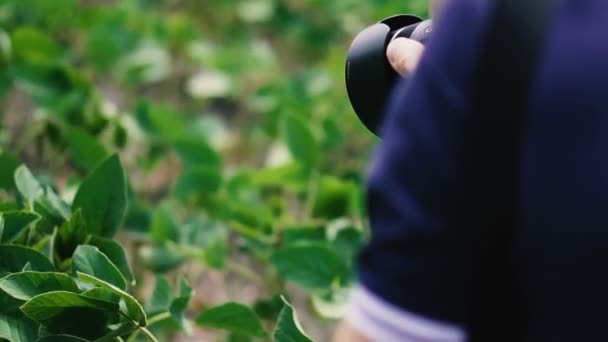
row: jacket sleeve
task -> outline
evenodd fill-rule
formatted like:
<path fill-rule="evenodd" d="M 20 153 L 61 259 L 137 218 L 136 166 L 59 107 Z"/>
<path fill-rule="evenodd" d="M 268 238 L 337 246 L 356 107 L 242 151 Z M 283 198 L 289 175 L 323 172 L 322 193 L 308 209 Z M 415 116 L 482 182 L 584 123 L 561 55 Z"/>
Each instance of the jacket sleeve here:
<path fill-rule="evenodd" d="M 458 326 L 466 324 L 471 295 L 473 254 L 467 246 L 467 233 L 461 217 L 460 200 L 468 187 L 463 180 L 462 146 L 470 108 L 472 80 L 480 43 L 490 8 L 490 1 L 474 0 L 452 0 L 435 22 L 435 31 L 417 71 L 409 82 L 403 82 L 394 91 L 382 132 L 383 140 L 375 155 L 368 185 L 367 202 L 372 233 L 370 242 L 359 257 L 359 276 L 361 288 L 367 293 L 392 306 L 399 312 Z M 355 297 L 353 305 L 366 310 Z M 372 313 L 368 314 L 381 320 L 379 311 Z"/>

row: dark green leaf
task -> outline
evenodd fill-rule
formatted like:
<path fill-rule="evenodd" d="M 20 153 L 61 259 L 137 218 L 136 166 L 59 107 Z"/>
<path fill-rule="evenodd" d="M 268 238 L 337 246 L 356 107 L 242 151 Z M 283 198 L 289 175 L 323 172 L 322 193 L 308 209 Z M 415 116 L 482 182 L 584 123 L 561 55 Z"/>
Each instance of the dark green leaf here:
<path fill-rule="evenodd" d="M 21 163 L 17 157 L 10 153 L 6 151 L 0 151 L 0 189 L 8 190 L 12 190 L 16 188 L 14 180 L 14 175 L 15 171 L 20 164 Z"/>
<path fill-rule="evenodd" d="M 54 248 L 61 261 L 71 257 L 79 244 L 84 243 L 88 235 L 88 231 L 82 215 L 82 210 L 77 210 L 72 214 L 71 218 L 59 227 L 55 235 Z"/>
<path fill-rule="evenodd" d="M 313 215 L 316 217 L 320 217 L 328 219 L 333 219 L 347 216 L 351 207 L 351 201 L 353 197 L 354 188 L 352 184 L 333 177 L 326 176 L 321 178 L 318 188 L 317 195 L 315 198 L 313 208 Z"/>
<path fill-rule="evenodd" d="M 76 195 L 72 206 L 73 210 L 81 209 L 84 219 L 87 224 L 89 233 L 106 237 L 113 237 L 121 224 L 125 213 L 127 204 L 125 176 L 119 159 L 117 155 L 113 155 L 107 159 L 88 176 L 81 185 Z"/>
<path fill-rule="evenodd" d="M 88 340 L 79 337 L 63 334 L 61 335 L 53 335 L 42 337 L 36 340 L 36 342 L 88 342 Z"/>
<path fill-rule="evenodd" d="M 171 301 L 169 310 L 174 321 L 180 329 L 185 329 L 186 326 L 184 322 L 184 313 L 187 308 L 193 293 L 193 290 L 183 277 L 179 277 L 179 292 L 177 296 Z"/>
<path fill-rule="evenodd" d="M 72 159 L 77 166 L 86 171 L 92 170 L 104 160 L 108 155 L 106 148 L 100 143 L 98 139 L 81 129 L 77 128 L 73 128 L 68 131 L 66 137 L 69 147 L 69 151 Z"/>
<path fill-rule="evenodd" d="M 141 327 L 145 327 L 147 324 L 147 318 L 142 306 L 134 297 L 117 287 L 107 282 L 84 273 L 77 272 L 79 279 L 87 283 L 96 285 L 110 290 L 120 297 L 124 304 L 124 309 L 121 304 L 121 311 L 135 322 L 137 322 Z"/>
<path fill-rule="evenodd" d="M 5 339 L 11 342 L 30 342 L 36 340 L 38 333 L 38 324 L 22 314 L 18 313 L 11 315 L 0 313 L 0 339 Z"/>
<path fill-rule="evenodd" d="M 19 237 L 22 232 L 33 222 L 40 218 L 40 216 L 34 213 L 25 211 L 9 211 L 1 214 L 4 220 L 4 227 L 3 231 L 0 235 L 0 242 L 6 243 L 8 242 L 12 242 Z"/>
<path fill-rule="evenodd" d="M 267 320 L 276 320 L 281 310 L 283 309 L 284 303 L 281 297 L 277 295 L 269 299 L 260 299 L 256 301 L 253 308 L 257 315 L 261 318 Z"/>
<path fill-rule="evenodd" d="M 105 335 L 107 325 L 118 311 L 119 307 L 117 304 L 91 298 L 75 293 L 63 291 L 56 291 L 42 294 L 32 298 L 23 305 L 21 309 L 26 315 L 46 327 L 50 333 L 61 334 L 68 334 L 90 339 L 94 339 Z M 78 324 L 66 324 L 66 322 L 78 322 Z"/>
<path fill-rule="evenodd" d="M 303 330 L 299 322 L 294 308 L 284 297 L 283 300 L 285 304 L 279 315 L 278 321 L 274 333 L 274 341 L 279 342 L 312 342 L 312 340 Z"/>
<path fill-rule="evenodd" d="M 113 264 L 118 268 L 128 283 L 134 284 L 135 280 L 132 272 L 128 262 L 127 254 L 122 246 L 117 242 L 113 240 L 108 239 L 97 236 L 91 236 L 89 240 L 88 239 L 88 244 L 95 246 L 104 254 L 108 257 Z"/>
<path fill-rule="evenodd" d="M 222 177 L 218 170 L 214 168 L 206 166 L 196 166 L 186 170 L 181 174 L 176 183 L 173 190 L 175 195 L 179 198 L 185 201 L 194 198 L 202 198 L 216 192 L 220 186 Z"/>
<path fill-rule="evenodd" d="M 170 285 L 165 276 L 156 276 L 155 281 L 155 286 L 150 299 L 146 308 L 148 315 L 154 315 L 163 312 L 168 311 L 172 298 Z"/>
<path fill-rule="evenodd" d="M 341 279 L 345 275 L 346 267 L 335 252 L 326 245 L 297 245 L 286 247 L 275 252 L 271 258 L 271 262 L 276 268 L 279 274 L 286 279 L 295 283 L 307 290 L 315 292 L 326 292 L 331 290 L 333 284 Z"/>
<path fill-rule="evenodd" d="M 55 291 L 59 291 L 78 292 L 78 288 L 74 280 L 67 275 L 62 273 L 44 272 L 35 272 L 31 271 L 12 274 L 0 279 L 0 289 L 16 299 L 27 301 L 36 296 L 43 293 Z"/>
<path fill-rule="evenodd" d="M 248 307 L 237 303 L 231 302 L 207 310 L 196 318 L 196 322 L 199 326 L 222 329 L 232 332 L 249 336 L 266 337 L 267 334 L 255 313 Z"/>
<path fill-rule="evenodd" d="M 81 245 L 77 247 L 72 259 L 72 269 L 74 273 L 79 272 L 90 275 L 116 286 L 122 290 L 126 290 L 127 286 L 126 280 L 117 267 L 117 266 L 112 263 L 109 258 L 96 247 L 89 245 Z"/>
<path fill-rule="evenodd" d="M 2 277 L 8 273 L 12 273 L 21 272 L 25 265 L 29 263 L 34 271 L 49 272 L 55 270 L 49 259 L 40 253 L 30 248 L 17 245 L 0 245 L 0 277 Z"/>

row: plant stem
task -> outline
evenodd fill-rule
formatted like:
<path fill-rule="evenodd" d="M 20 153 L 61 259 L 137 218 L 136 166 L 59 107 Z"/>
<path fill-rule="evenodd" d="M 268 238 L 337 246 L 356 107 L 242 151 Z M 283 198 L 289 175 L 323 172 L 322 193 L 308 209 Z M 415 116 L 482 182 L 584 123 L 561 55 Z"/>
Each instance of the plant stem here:
<path fill-rule="evenodd" d="M 144 334 L 149 341 L 154 342 L 158 342 L 158 341 L 151 332 L 144 327 L 140 327 L 139 330 L 140 331 Z"/>
<path fill-rule="evenodd" d="M 132 342 L 136 341 L 136 339 L 140 332 L 144 333 L 149 340 L 157 342 L 156 338 L 150 333 L 150 331 L 145 328 L 141 327 L 137 327 L 139 328 L 133 332 L 129 337 L 127 341 L 128 342 Z M 151 317 L 148 321 L 148 325 L 147 326 L 149 327 L 161 321 L 170 317 L 171 317 L 171 313 L 169 312 L 163 312 Z"/>

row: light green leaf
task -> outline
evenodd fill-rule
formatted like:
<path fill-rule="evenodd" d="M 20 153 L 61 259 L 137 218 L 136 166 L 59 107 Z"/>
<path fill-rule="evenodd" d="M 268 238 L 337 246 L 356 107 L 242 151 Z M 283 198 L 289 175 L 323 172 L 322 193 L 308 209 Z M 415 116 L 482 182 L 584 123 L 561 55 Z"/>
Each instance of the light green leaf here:
<path fill-rule="evenodd" d="M 183 277 L 179 276 L 179 292 L 176 298 L 171 301 L 169 310 L 174 321 L 178 326 L 182 330 L 188 328 L 184 319 L 184 313 L 187 308 L 193 293 L 193 290 Z"/>
<path fill-rule="evenodd" d="M 202 165 L 213 168 L 220 169 L 222 162 L 221 157 L 208 143 L 201 139 L 187 138 L 178 138 L 173 143 L 173 147 L 181 159 L 187 167 Z"/>
<path fill-rule="evenodd" d="M 321 244 L 314 245 L 303 245 L 289 246 L 279 250 L 274 253 L 271 258 L 271 262 L 277 270 L 284 278 L 297 284 L 306 290 L 318 293 L 325 293 L 330 291 L 334 282 L 341 280 L 346 271 L 346 267 L 337 254 L 332 249 L 325 245 Z"/>
<path fill-rule="evenodd" d="M 126 316 L 130 317 L 133 321 L 138 323 L 140 327 L 145 327 L 147 324 L 147 318 L 142 306 L 135 298 L 126 292 L 115 286 L 109 283 L 102 280 L 81 272 L 77 272 L 78 277 L 84 282 L 92 284 L 97 285 L 110 290 L 117 294 L 121 298 L 124 303 L 124 309 L 121 304 L 121 310 Z"/>
<path fill-rule="evenodd" d="M 109 258 L 96 247 L 89 245 L 81 245 L 77 247 L 72 259 L 72 270 L 74 273 L 78 272 L 87 274 L 100 279 L 120 288 L 122 290 L 126 290 L 127 286 L 126 280 L 121 273 L 117 266 L 112 263 Z"/>
<path fill-rule="evenodd" d="M 128 262 L 127 254 L 123 247 L 117 242 L 113 240 L 96 236 L 89 236 L 88 244 L 95 246 L 104 254 L 108 257 L 113 264 L 117 266 L 121 273 L 127 281 L 129 283 L 133 285 L 135 284 L 135 279 L 132 272 Z"/>
<path fill-rule="evenodd" d="M 35 200 L 44 195 L 44 191 L 41 185 L 38 181 L 30 171 L 25 165 L 20 165 L 15 171 L 15 183 L 17 188 L 22 196 L 27 200 L 29 208 L 33 210 L 33 204 Z"/>
<path fill-rule="evenodd" d="M 46 272 L 38 272 L 30 271 L 28 272 L 14 273 L 0 279 L 0 289 L 16 299 L 27 301 L 36 296 L 43 293 L 55 291 L 65 291 L 77 293 L 78 288 L 74 280 L 67 275 L 62 273 Z"/>
<path fill-rule="evenodd" d="M 77 128 L 73 128 L 68 131 L 66 137 L 71 157 L 75 164 L 82 169 L 88 171 L 93 169 L 109 156 L 106 149 L 99 141 L 99 140 L 84 130 Z"/>
<path fill-rule="evenodd" d="M 168 311 L 172 298 L 170 285 L 166 277 L 162 276 L 156 276 L 155 281 L 155 286 L 150 299 L 146 306 L 146 310 L 149 315 L 154 315 L 163 312 Z"/>
<path fill-rule="evenodd" d="M 164 205 L 157 208 L 152 215 L 150 226 L 150 237 L 153 242 L 157 244 L 162 244 L 168 241 L 172 241 L 177 242 L 178 236 L 178 231 L 176 219 L 174 214 L 175 210 L 167 205 Z"/>
<path fill-rule="evenodd" d="M 127 204 L 125 176 L 119 159 L 117 155 L 113 155 L 107 159 L 92 172 L 82 183 L 74 199 L 72 207 L 73 211 L 80 209 L 87 225 L 89 233 L 106 237 L 113 237 L 120 226 L 126 211 Z"/>
<path fill-rule="evenodd" d="M 303 330 L 300 324 L 295 310 L 291 304 L 283 297 L 283 300 L 285 304 L 279 316 L 274 333 L 274 341 L 279 342 L 311 342 L 313 341 Z"/>
<path fill-rule="evenodd" d="M 62 50 L 59 45 L 55 42 L 51 36 L 44 32 L 35 28 L 22 26 L 16 29 L 12 34 L 13 50 L 15 60 L 36 65 L 48 65 L 60 61 L 62 57 Z"/>
<path fill-rule="evenodd" d="M 30 342 L 36 340 L 38 333 L 38 324 L 21 313 L 16 313 L 15 315 L 11 315 L 0 313 L 0 339 L 5 339 L 11 342 Z"/>
<path fill-rule="evenodd" d="M 29 263 L 34 271 L 49 272 L 55 270 L 49 259 L 40 253 L 30 248 L 17 245 L 0 245 L 0 277 L 2 277 L 8 273 L 12 273 L 21 272 L 25 265 Z"/>
<path fill-rule="evenodd" d="M 317 166 L 320 160 L 320 152 L 318 144 L 312 132 L 303 120 L 293 115 L 286 115 L 284 119 L 284 133 L 287 144 L 292 156 L 304 166 L 309 168 L 313 168 Z"/>
<path fill-rule="evenodd" d="M 209 309 L 204 312 L 196 318 L 196 322 L 199 326 L 222 329 L 231 332 L 249 336 L 266 337 L 267 334 L 253 310 L 246 306 L 238 303 L 231 302 Z"/>
<path fill-rule="evenodd" d="M 0 233 L 0 242 L 12 242 L 19 237 L 24 230 L 32 223 L 40 218 L 40 216 L 32 212 L 24 211 L 9 211 L 2 213 L 4 220 L 4 227 L 3 232 Z"/>

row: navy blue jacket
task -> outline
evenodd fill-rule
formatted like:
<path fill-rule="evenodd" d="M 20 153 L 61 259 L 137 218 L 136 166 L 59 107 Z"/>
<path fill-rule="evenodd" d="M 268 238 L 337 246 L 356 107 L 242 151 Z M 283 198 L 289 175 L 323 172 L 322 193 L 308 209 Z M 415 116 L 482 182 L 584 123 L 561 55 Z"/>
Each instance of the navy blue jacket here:
<path fill-rule="evenodd" d="M 458 324 L 469 330 L 485 330 L 483 339 L 489 341 L 608 341 L 608 155 L 608 0 L 559 0 L 532 89 L 530 106 L 523 136 L 519 175 L 518 224 L 514 227 L 512 247 L 514 271 L 513 284 L 471 292 L 479 281 L 470 269 L 483 256 L 466 251 L 465 230 L 455 218 L 462 209 L 457 199 L 467 187 L 462 176 L 463 164 L 456 149 L 468 124 L 467 114 L 471 112 L 472 84 L 480 43 L 488 23 L 492 0 L 448 0 L 448 6 L 436 21 L 434 35 L 413 78 L 395 89 L 383 128 L 383 141 L 375 156 L 368 187 L 368 202 L 372 239 L 359 258 L 360 283 L 375 294 L 405 310 L 433 319 Z M 486 304 L 481 313 L 477 304 L 481 297 Z M 507 305 L 514 300 L 519 303 L 515 306 Z"/>

